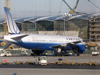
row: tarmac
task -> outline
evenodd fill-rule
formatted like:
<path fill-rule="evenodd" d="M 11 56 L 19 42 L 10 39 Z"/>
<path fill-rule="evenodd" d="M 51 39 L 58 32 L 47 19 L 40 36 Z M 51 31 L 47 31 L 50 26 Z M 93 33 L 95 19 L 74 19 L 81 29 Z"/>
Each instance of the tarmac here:
<path fill-rule="evenodd" d="M 100 73 L 100 66 L 72 66 L 68 65 L 70 66 L 60 65 L 55 65 L 57 66 L 50 65 L 44 66 L 28 65 L 0 65 L 0 75 L 14 75 L 12 74 L 16 73 L 16 75 L 99 75 Z M 67 60 L 67 62 L 72 62 L 70 61 L 77 62 L 87 62 L 91 61 L 92 62 L 97 61 L 95 62 L 100 63 L 100 56 L 61 56 L 59 57 L 47 56 L 48 62 L 57 62 L 59 58 L 62 58 L 63 60 Z M 23 62 L 31 60 L 31 62 L 34 62 L 37 57 L 27 56 L 20 56 L 22 57 L 18 56 L 15 56 L 11 57 L 0 57 L 0 58 L 3 62 L 5 58 L 7 61 L 8 62 L 14 62 L 18 61 L 19 62 Z"/>
<path fill-rule="evenodd" d="M 38 69 L 95 69 L 96 71 L 96 69 L 100 70 L 100 66 L 94 66 L 90 65 L 92 66 L 88 65 L 80 65 L 82 66 L 78 65 L 77 66 L 75 65 L 76 66 L 72 65 L 47 65 L 45 66 L 41 65 L 43 66 L 39 65 L 31 65 L 27 64 L 21 65 L 23 64 L 18 65 L 14 64 L 16 65 L 0 65 L 0 68 L 31 68 L 35 69 L 33 68 Z"/>
<path fill-rule="evenodd" d="M 92 62 L 96 61 L 96 63 L 100 63 L 100 56 L 57 56 L 59 57 L 55 56 L 56 57 L 51 56 L 47 56 L 48 63 L 49 62 L 57 62 L 59 58 L 62 58 L 64 61 L 67 60 L 67 62 L 72 62 L 70 61 L 77 62 L 87 62 L 91 61 Z M 10 57 L 0 57 L 0 60 L 4 61 L 2 60 L 6 59 L 7 61 L 8 62 L 14 62 L 18 61 L 21 62 L 30 61 L 31 60 L 33 62 L 36 60 L 37 56 L 14 56 Z M 0 63 L 1 63 L 1 62 L 0 61 Z"/>
<path fill-rule="evenodd" d="M 77 69 L 79 70 L 75 69 L 39 69 L 25 68 L 3 68 L 1 69 L 0 67 L 0 75 L 14 75 L 12 74 L 16 73 L 16 75 L 100 75 L 100 70 L 96 70 L 92 69 L 91 70 L 87 69 Z"/>

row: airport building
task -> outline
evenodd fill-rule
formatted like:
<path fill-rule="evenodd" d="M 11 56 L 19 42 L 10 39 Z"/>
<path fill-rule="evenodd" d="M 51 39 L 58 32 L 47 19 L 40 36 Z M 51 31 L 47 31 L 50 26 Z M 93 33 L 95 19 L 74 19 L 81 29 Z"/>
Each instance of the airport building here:
<path fill-rule="evenodd" d="M 100 30 L 100 19 L 99 15 L 86 16 L 85 15 L 85 19 L 84 16 L 78 17 L 74 17 L 74 18 L 63 15 L 59 15 L 57 16 L 41 17 L 36 17 L 20 18 L 16 18 L 15 21 L 17 24 L 22 34 L 23 33 L 38 34 L 43 34 L 47 35 L 45 34 L 54 35 L 59 35 L 74 36 L 78 36 L 82 38 L 83 39 L 88 39 L 100 37 L 99 28 Z M 1 37 L 4 36 L 4 19 L 0 19 L 0 35 Z M 50 54 L 54 54 L 54 51 L 47 51 L 49 55 Z M 96 41 L 100 41 L 99 39 L 98 40 L 94 40 L 96 43 Z M 15 48 L 16 48 L 16 46 L 12 46 Z M 18 46 L 17 48 L 19 48 Z"/>
<path fill-rule="evenodd" d="M 21 31 L 21 32 L 34 33 L 38 34 L 39 33 L 43 34 L 43 33 L 45 34 L 60 35 L 76 36 L 78 36 L 84 39 L 87 39 L 88 37 L 88 20 L 82 19 L 75 19 L 67 20 L 67 18 L 68 16 L 61 15 L 57 15 L 57 16 L 41 17 L 37 17 L 33 18 L 35 17 L 21 18 L 16 18 L 15 20 L 18 26 Z M 0 22 L 0 35 L 3 36 L 4 26 L 3 27 L 4 20 L 1 19 Z M 74 32 L 74 35 L 73 34 Z M 70 35 L 71 34 L 73 35 Z"/>
<path fill-rule="evenodd" d="M 63 14 L 60 14 L 62 15 L 52 16 L 48 16 L 32 17 L 20 18 L 16 17 L 18 18 L 14 18 L 19 28 L 22 33 L 26 33 L 41 34 L 59 35 L 78 36 L 82 38 L 83 39 L 89 39 L 99 37 L 100 35 L 99 31 L 100 31 L 99 29 L 100 27 L 99 28 L 100 22 L 100 14 L 94 14 L 90 15 L 88 14 L 78 15 L 78 18 L 77 15 L 73 15 L 70 17 L 66 14 L 67 15 Z M 0 19 L 0 36 L 3 36 L 4 34 L 4 19 Z"/>
<path fill-rule="evenodd" d="M 94 38 L 100 38 L 100 16 L 95 16 L 89 20 L 89 39 Z M 100 39 L 97 39 L 93 41 L 98 42 L 100 43 Z"/>

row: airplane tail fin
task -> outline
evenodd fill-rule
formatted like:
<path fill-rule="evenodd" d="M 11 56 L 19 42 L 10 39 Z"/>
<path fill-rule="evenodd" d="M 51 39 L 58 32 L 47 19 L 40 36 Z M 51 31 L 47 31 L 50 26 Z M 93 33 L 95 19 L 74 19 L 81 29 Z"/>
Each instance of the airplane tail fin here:
<path fill-rule="evenodd" d="M 20 31 L 17 26 L 15 22 L 12 17 L 12 16 L 7 7 L 4 7 L 4 12 L 5 10 L 7 24 L 9 33 L 9 35 L 18 34 L 20 34 Z"/>

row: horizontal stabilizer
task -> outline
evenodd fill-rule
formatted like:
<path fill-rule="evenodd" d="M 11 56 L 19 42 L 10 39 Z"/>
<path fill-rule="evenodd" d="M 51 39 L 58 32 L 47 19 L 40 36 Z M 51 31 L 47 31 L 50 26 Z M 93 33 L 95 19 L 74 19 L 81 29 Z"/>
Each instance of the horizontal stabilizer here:
<path fill-rule="evenodd" d="M 17 36 L 19 37 L 10 38 L 16 41 L 20 41 L 23 37 L 29 36 L 27 35 L 23 35 L 21 36 Z"/>

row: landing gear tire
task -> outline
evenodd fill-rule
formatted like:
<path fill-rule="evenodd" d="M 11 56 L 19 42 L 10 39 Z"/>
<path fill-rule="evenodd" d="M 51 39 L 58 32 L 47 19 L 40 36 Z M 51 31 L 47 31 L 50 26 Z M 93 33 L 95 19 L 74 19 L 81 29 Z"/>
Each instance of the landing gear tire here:
<path fill-rule="evenodd" d="M 61 56 L 61 48 L 57 48 L 55 49 L 56 53 L 53 55 L 57 56 Z"/>
<path fill-rule="evenodd" d="M 78 50 L 73 50 L 74 53 L 78 55 L 76 56 L 80 56 L 80 53 L 79 55 Z"/>
<path fill-rule="evenodd" d="M 31 56 L 34 56 L 34 53 L 31 53 Z"/>
<path fill-rule="evenodd" d="M 61 53 L 57 53 L 57 56 L 61 56 Z"/>
<path fill-rule="evenodd" d="M 77 56 L 80 56 L 80 54 L 77 54 Z"/>
<path fill-rule="evenodd" d="M 30 54 L 33 56 L 39 56 L 45 51 L 39 50 L 32 50 L 33 53 Z"/>
<path fill-rule="evenodd" d="M 78 52 L 77 50 L 73 50 L 73 51 L 76 55 Z"/>

